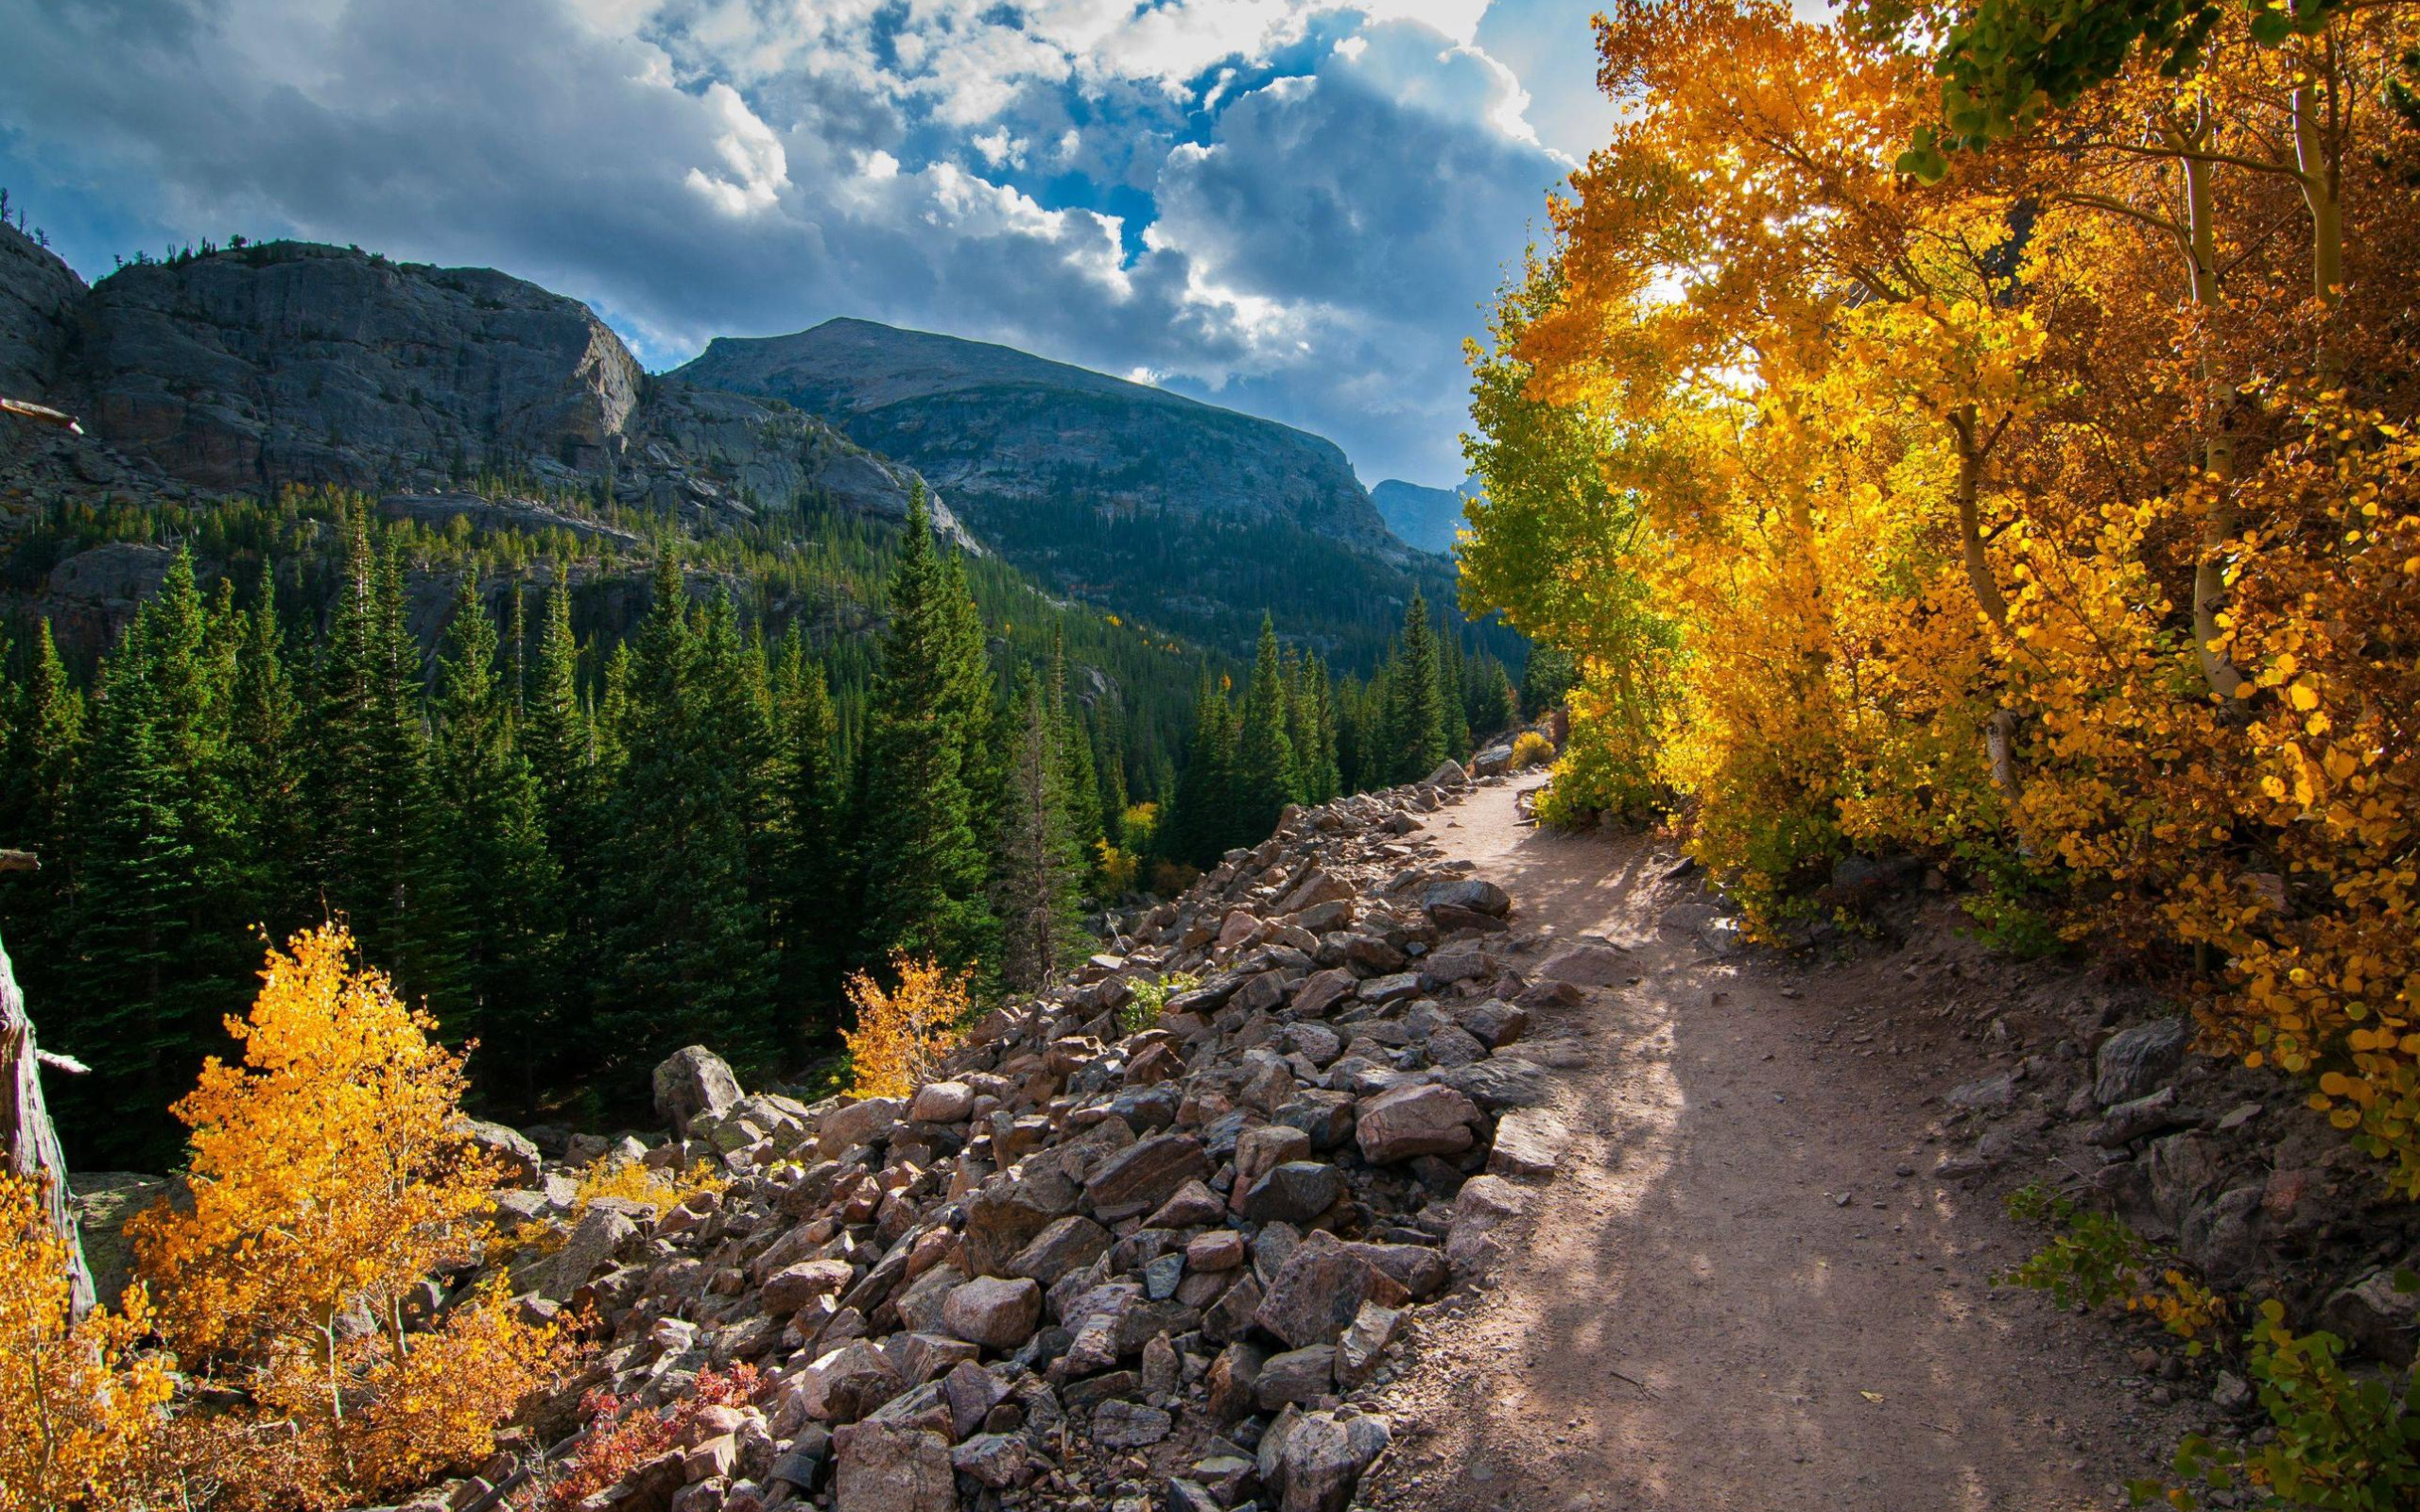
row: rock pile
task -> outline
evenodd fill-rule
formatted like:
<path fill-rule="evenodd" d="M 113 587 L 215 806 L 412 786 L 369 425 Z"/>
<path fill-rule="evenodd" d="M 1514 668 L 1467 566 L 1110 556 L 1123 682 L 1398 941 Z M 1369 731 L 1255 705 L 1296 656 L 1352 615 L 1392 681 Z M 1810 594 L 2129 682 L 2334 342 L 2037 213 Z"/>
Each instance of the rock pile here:
<path fill-rule="evenodd" d="M 926 1512 L 1044 1505 L 1339 1512 L 1391 1434 L 1355 1394 L 1389 1377 L 1408 1314 L 1486 1267 L 1495 1228 L 1523 1206 L 1518 1179 L 1552 1172 L 1563 1131 L 1542 1111 L 1548 1074 L 1520 1054 L 1532 1012 L 1579 998 L 1577 987 L 1512 971 L 1513 901 L 1406 836 L 1446 794 L 1425 783 L 1289 813 L 1269 842 L 1229 856 L 1181 900 L 1154 907 L 1048 996 L 984 1017 L 938 1079 L 908 1097 L 806 1104 L 743 1090 L 710 1051 L 693 1046 L 658 1068 L 653 1090 L 674 1139 L 625 1153 L 660 1168 L 710 1160 L 731 1183 L 665 1211 L 601 1197 L 565 1225 L 568 1179 L 533 1162 L 532 1185 L 499 1195 L 516 1220 L 569 1228 L 513 1272 L 523 1306 L 537 1315 L 590 1308 L 608 1336 L 588 1382 L 647 1410 L 681 1402 L 703 1370 L 752 1364 L 768 1383 L 752 1406 L 697 1411 L 689 1439 L 590 1500 L 602 1512 L 747 1512 L 804 1503 L 846 1512 Z M 602 1142 L 574 1141 L 568 1156 L 593 1160 Z"/>

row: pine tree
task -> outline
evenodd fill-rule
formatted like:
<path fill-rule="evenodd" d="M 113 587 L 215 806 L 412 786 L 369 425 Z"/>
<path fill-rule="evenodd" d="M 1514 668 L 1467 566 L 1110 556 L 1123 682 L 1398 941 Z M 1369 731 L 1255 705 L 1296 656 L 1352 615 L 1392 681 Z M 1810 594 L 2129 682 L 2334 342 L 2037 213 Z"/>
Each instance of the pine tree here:
<path fill-rule="evenodd" d="M 466 1009 L 461 1027 L 484 1045 L 472 1068 L 488 1098 L 510 1095 L 524 1111 L 534 1107 L 536 1072 L 560 1015 L 560 876 L 544 833 L 539 785 L 525 755 L 513 746 L 509 689 L 494 677 L 498 639 L 470 571 L 460 577 L 440 652 L 439 686 L 433 703 L 435 787 L 447 817 L 463 924 L 460 936 Z"/>
<path fill-rule="evenodd" d="M 303 860 L 311 847 L 302 754 L 303 705 L 285 666 L 273 572 L 263 562 L 252 609 L 242 615 L 232 702 L 228 746 L 229 790 L 240 812 L 242 885 L 254 918 L 277 939 L 304 925 L 317 902 L 304 884 Z"/>
<path fill-rule="evenodd" d="M 933 956 L 955 971 L 988 958 L 997 932 L 986 897 L 987 869 L 970 780 L 981 781 L 990 752 L 970 763 L 969 742 L 977 718 L 969 666 L 958 573 L 941 558 L 921 490 L 914 496 L 891 587 L 890 622 L 883 638 L 879 670 L 869 692 L 858 810 L 859 863 L 867 918 L 859 957 L 876 963 L 894 952 Z M 987 727 L 989 711 L 986 696 L 979 713 Z"/>
<path fill-rule="evenodd" d="M 1314 744 L 1306 767 L 1305 800 L 1315 804 L 1328 802 L 1341 794 L 1337 703 L 1324 660 L 1314 656 L 1309 661 L 1306 701 L 1309 705 Z"/>
<path fill-rule="evenodd" d="M 1027 677 L 1016 703 L 1018 716 L 1008 763 L 1008 800 L 1004 818 L 997 891 L 1004 938 L 1001 976 L 1004 985 L 1015 992 L 1035 993 L 1051 987 L 1080 936 L 1080 901 L 1082 863 L 1066 808 L 1072 785 L 1063 758 L 1065 746 L 1042 686 Z"/>
<path fill-rule="evenodd" d="M 1223 688 L 1205 675 L 1199 691 L 1194 711 L 1192 744 L 1175 782 L 1172 817 L 1166 823 L 1164 847 L 1171 859 L 1201 867 L 1212 866 L 1229 846 L 1233 830 L 1236 738 L 1234 716 Z"/>
<path fill-rule="evenodd" d="M 1317 715 L 1311 690 L 1307 659 L 1289 646 L 1283 651 L 1282 662 L 1286 731 L 1292 755 L 1290 799 L 1297 802 L 1310 802 L 1318 761 Z"/>
<path fill-rule="evenodd" d="M 1265 613 L 1251 680 L 1244 702 L 1234 770 L 1235 833 L 1239 843 L 1253 844 L 1273 831 L 1280 814 L 1297 789 L 1294 750 L 1288 732 L 1288 698 L 1271 619 Z"/>
<path fill-rule="evenodd" d="M 406 626 L 401 559 L 392 552 L 374 552 L 357 517 L 352 524 L 344 579 L 319 666 L 313 795 L 318 804 L 319 871 L 330 910 L 348 923 L 368 959 L 390 972 L 399 987 L 451 1027 L 460 1011 L 458 914 L 429 777 L 420 650 Z"/>
<path fill-rule="evenodd" d="M 1447 739 L 1439 655 L 1433 627 L 1425 598 L 1415 590 L 1406 616 L 1397 651 L 1387 675 L 1387 733 L 1392 782 L 1400 783 L 1420 781 L 1447 758 Z"/>
<path fill-rule="evenodd" d="M 164 1108 L 191 1079 L 223 1016 L 242 1000 L 231 988 L 244 937 L 232 905 L 230 824 L 223 782 L 223 691 L 211 679 L 209 616 L 197 587 L 190 555 L 180 551 L 155 597 L 143 606 L 104 668 L 91 757 L 78 804 L 81 850 L 73 951 L 73 989 L 61 1029 L 64 1048 L 87 1060 L 97 1074 L 70 1092 L 95 1151 L 114 1160 L 159 1160 L 175 1147 Z"/>
<path fill-rule="evenodd" d="M 34 850 L 43 863 L 43 873 L 13 877 L 0 891 L 1 919 L 29 977 L 50 974 L 50 962 L 61 956 L 75 846 L 76 777 L 84 727 L 84 701 L 69 682 L 46 617 L 36 621 L 30 641 L 20 649 L 21 677 L 7 678 L 7 658 L 0 657 L 0 846 Z"/>
<path fill-rule="evenodd" d="M 823 667 L 807 653 L 794 624 L 785 644 L 777 685 L 781 759 L 779 785 L 781 829 L 775 865 L 775 933 L 781 954 L 781 999 L 794 1010 L 804 1010 L 808 1033 L 819 1037 L 837 1025 L 842 971 L 856 934 L 848 837 L 847 790 L 838 747 L 838 722 Z"/>
<path fill-rule="evenodd" d="M 1457 757 L 1467 755 L 1471 748 L 1471 732 L 1466 705 L 1466 672 L 1459 632 L 1449 620 L 1437 633 L 1439 695 L 1447 755 Z"/>
<path fill-rule="evenodd" d="M 1065 823 L 1082 867 L 1089 868 L 1095 854 L 1094 842 L 1101 838 L 1105 829 L 1092 737 L 1085 728 L 1081 701 L 1070 696 L 1063 634 L 1054 630 L 1052 662 L 1047 688 L 1047 713 L 1055 742 L 1055 768 L 1063 792 Z"/>
<path fill-rule="evenodd" d="M 598 985 L 596 1029 L 614 1060 L 647 1066 L 683 1044 L 710 1040 L 734 1062 L 757 1071 L 769 1066 L 775 1049 L 774 961 L 760 902 L 751 895 L 746 818 L 750 772 L 741 736 L 748 714 L 717 704 L 746 697 L 735 662 L 743 654 L 729 596 L 720 596 L 701 626 L 692 623 L 682 569 L 668 554 L 657 567 L 651 609 L 629 648 L 627 707 L 616 730 L 625 756 L 606 808 L 611 820 L 600 848 L 598 884 L 607 958 Z"/>

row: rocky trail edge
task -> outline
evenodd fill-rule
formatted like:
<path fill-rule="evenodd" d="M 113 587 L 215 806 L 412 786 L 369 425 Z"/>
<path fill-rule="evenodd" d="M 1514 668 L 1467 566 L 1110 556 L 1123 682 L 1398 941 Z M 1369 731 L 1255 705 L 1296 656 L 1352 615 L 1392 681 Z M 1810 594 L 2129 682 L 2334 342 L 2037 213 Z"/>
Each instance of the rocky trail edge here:
<path fill-rule="evenodd" d="M 2124 1505 L 2119 1481 L 2154 1470 L 2192 1413 L 2141 1376 L 2115 1332 L 2061 1313 L 2040 1296 L 1989 1283 L 2039 1241 L 2006 1218 L 1995 1187 L 1942 1176 L 1941 1092 L 1978 1068 L 1929 977 L 1893 955 L 1839 969 L 1708 946 L 1713 909 L 1668 839 L 1540 832 L 1519 818 L 1521 786 L 1482 787 L 1424 820 L 1423 834 L 1519 900 L 1517 922 L 1540 954 L 1595 936 L 1630 963 L 1578 1005 L 1541 1015 L 1529 1053 L 1558 1067 L 1555 1113 L 1571 1134 L 1553 1178 L 1537 1185 L 1487 1282 L 1428 1321 L 1385 1406 L 1398 1436 L 1361 1491 L 1371 1506 L 1566 1512 L 1674 1508 L 2031 1511 Z"/>

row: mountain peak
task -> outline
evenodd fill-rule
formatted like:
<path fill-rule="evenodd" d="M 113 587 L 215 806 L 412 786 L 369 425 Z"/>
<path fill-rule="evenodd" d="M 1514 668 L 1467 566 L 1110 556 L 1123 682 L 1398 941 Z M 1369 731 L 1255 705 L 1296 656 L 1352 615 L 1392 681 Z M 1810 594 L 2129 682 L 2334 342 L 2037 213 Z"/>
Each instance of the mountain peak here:
<path fill-rule="evenodd" d="M 718 339 L 672 376 L 691 384 L 785 401 L 837 426 L 860 444 L 909 463 L 948 494 L 975 530 L 1011 560 L 1106 607 L 1234 646 L 1248 646 L 1264 608 L 1308 643 L 1322 643 L 1338 606 L 1305 603 L 1300 591 L 1275 588 L 1276 576 L 1328 562 L 1328 596 L 1354 599 L 1364 622 L 1409 597 L 1413 555 L 1393 536 L 1335 443 L 1280 423 L 997 344 L 840 318 L 788 335 Z M 1167 558 L 1168 537 L 1187 540 L 1181 573 Z"/>

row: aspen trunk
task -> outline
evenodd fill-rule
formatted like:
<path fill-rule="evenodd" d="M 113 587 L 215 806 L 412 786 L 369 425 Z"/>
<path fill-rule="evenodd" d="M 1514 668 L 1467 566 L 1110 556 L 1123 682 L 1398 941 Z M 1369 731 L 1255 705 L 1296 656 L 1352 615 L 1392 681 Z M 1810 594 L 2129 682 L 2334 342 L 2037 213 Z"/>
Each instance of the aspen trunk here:
<path fill-rule="evenodd" d="M 43 1100 L 35 1035 L 4 943 L 0 945 L 0 1135 L 9 1174 L 35 1178 L 43 1186 L 47 1222 L 65 1246 L 70 1272 L 72 1317 L 80 1320 L 94 1306 L 95 1290 L 78 1232 L 67 1207 L 67 1175 L 63 1157 Z"/>
<path fill-rule="evenodd" d="M 2218 620 L 2228 599 L 2220 552 L 2234 531 L 2235 516 L 2225 490 L 2233 480 L 2235 442 L 2227 428 L 2227 412 L 2233 401 L 2227 384 L 2211 358 L 2205 335 L 2198 366 L 2207 411 L 2204 468 L 2213 493 L 2204 512 L 2193 583 L 2192 624 L 2198 661 L 2210 692 L 2232 700 L 2244 680 L 2227 657 L 2212 647 L 2221 632 Z M 2219 284 L 2209 163 L 2188 152 L 2181 161 L 2187 189 L 2187 249 L 2193 302 L 2205 311 L 2216 309 L 2222 298 Z M 2205 129 L 2197 130 L 2187 145 L 2197 150 L 2208 139 Z"/>

